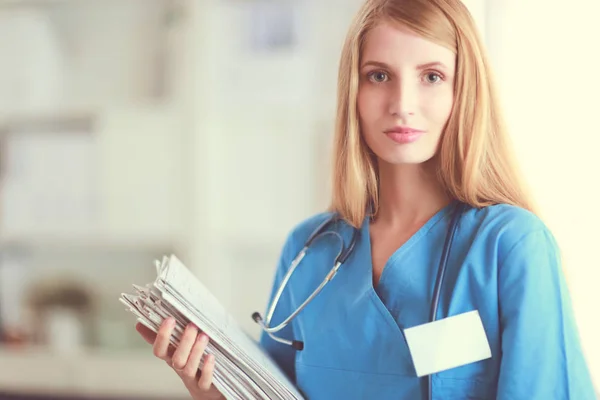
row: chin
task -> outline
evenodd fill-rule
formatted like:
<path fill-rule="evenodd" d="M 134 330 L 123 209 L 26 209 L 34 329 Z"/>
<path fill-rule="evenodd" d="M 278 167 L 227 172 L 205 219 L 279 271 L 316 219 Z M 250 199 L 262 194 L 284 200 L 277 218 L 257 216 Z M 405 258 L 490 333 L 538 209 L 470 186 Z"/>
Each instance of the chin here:
<path fill-rule="evenodd" d="M 435 155 L 429 153 L 425 154 L 416 152 L 410 152 L 394 152 L 394 154 L 388 154 L 377 155 L 378 159 L 382 162 L 386 164 L 393 165 L 414 165 L 423 164 L 429 162 Z"/>

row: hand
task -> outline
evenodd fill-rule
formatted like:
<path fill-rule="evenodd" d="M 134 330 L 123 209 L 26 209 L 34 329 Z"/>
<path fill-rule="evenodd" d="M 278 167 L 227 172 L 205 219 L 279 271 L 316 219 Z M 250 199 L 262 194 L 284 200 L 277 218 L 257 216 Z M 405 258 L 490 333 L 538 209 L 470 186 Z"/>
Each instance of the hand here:
<path fill-rule="evenodd" d="M 183 334 L 179 345 L 176 349 L 169 343 L 176 321 L 171 317 L 163 321 L 157 334 L 140 323 L 136 323 L 136 329 L 147 342 L 152 345 L 154 355 L 167 363 L 177 374 L 181 379 L 194 400 L 220 400 L 225 399 L 212 383 L 214 367 L 214 355 L 206 355 L 203 371 L 199 370 L 200 362 L 209 340 L 208 336 L 200 332 L 192 323 L 187 326 Z"/>

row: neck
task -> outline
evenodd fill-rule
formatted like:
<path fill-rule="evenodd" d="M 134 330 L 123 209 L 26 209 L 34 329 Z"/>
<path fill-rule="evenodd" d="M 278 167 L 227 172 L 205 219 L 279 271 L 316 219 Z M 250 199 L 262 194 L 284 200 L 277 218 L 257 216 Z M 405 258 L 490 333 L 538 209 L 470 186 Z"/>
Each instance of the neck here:
<path fill-rule="evenodd" d="M 446 194 L 436 177 L 433 168 L 427 164 L 417 164 L 395 165 L 380 163 L 379 170 L 380 185 L 379 190 L 379 207 L 376 221 L 380 224 L 396 230 L 423 223 L 444 207 L 448 205 L 451 201 L 450 197 Z"/>

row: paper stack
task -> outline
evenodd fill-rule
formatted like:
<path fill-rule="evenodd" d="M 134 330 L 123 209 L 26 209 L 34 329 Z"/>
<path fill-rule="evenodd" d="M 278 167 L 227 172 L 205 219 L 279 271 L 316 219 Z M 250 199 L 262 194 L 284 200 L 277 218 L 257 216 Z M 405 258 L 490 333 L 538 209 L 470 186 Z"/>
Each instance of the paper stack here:
<path fill-rule="evenodd" d="M 261 348 L 258 343 L 247 335 L 236 323 L 230 315 L 206 288 L 175 256 L 163 257 L 162 262 L 156 261 L 157 279 L 144 287 L 133 285 L 136 294 L 122 294 L 119 300 L 127 306 L 129 310 L 138 317 L 138 321 L 156 332 L 164 319 L 173 316 L 177 322 L 171 342 L 176 348 L 187 324 L 191 322 L 208 335 L 210 340 L 205 353 L 215 355 L 215 368 L 213 376 L 213 384 L 228 399 L 304 399 L 299 392 L 267 354 Z"/>

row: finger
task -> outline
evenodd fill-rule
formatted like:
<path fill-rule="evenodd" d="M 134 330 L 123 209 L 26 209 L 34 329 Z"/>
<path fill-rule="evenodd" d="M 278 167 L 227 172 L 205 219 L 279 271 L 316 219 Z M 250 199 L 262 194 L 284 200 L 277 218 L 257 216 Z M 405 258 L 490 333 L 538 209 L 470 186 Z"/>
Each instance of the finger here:
<path fill-rule="evenodd" d="M 157 336 L 157 334 L 143 324 L 139 322 L 138 322 L 135 327 L 137 332 L 139 333 L 146 342 L 152 345 L 154 342 Z"/>
<path fill-rule="evenodd" d="M 176 350 L 176 348 L 172 345 L 170 344 L 167 351 L 167 357 L 166 361 L 171 365 L 172 361 L 172 357 L 174 354 Z"/>
<path fill-rule="evenodd" d="M 157 336 L 157 333 L 152 330 L 144 325 L 144 324 L 138 322 L 136 325 L 136 330 L 140 333 L 144 340 L 150 344 L 154 344 L 155 341 Z M 173 345 L 169 345 L 168 351 L 167 352 L 169 357 L 171 357 L 175 351 L 175 347 Z"/>
<path fill-rule="evenodd" d="M 210 354 L 206 356 L 204 365 L 202 369 L 202 373 L 200 378 L 198 381 L 198 388 L 203 391 L 207 391 L 210 390 L 212 384 L 214 367 L 214 355 Z"/>
<path fill-rule="evenodd" d="M 168 351 L 170 343 L 170 338 L 172 334 L 175 324 L 175 320 L 171 317 L 164 320 L 160 327 L 155 341 L 153 347 L 153 352 L 155 356 L 164 360 L 168 360 L 169 356 Z"/>
<path fill-rule="evenodd" d="M 196 341 L 193 346 L 186 365 L 182 372 L 183 378 L 191 380 L 196 381 L 197 374 L 200 367 L 200 362 L 205 350 L 208 343 L 208 336 L 202 333 L 197 336 Z"/>
<path fill-rule="evenodd" d="M 198 336 L 198 328 L 194 324 L 190 323 L 187 326 L 182 336 L 179 344 L 175 352 L 172 357 L 172 366 L 177 370 L 182 370 L 186 366 L 192 347 L 196 341 L 196 337 Z"/>

